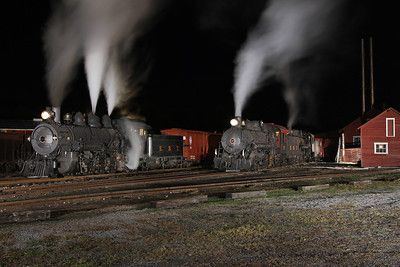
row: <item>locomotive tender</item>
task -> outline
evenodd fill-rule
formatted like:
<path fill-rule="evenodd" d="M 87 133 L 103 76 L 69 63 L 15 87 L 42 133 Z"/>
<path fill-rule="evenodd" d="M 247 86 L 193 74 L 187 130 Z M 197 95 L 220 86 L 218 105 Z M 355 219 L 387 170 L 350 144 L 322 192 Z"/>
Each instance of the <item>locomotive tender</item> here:
<path fill-rule="evenodd" d="M 314 140 L 314 136 L 307 132 L 299 130 L 289 130 L 281 126 L 270 123 L 264 123 L 261 121 L 244 121 L 239 116 L 231 120 L 231 127 L 223 133 L 219 149 L 215 152 L 214 165 L 216 169 L 228 171 L 237 171 L 258 170 L 272 167 L 303 163 L 313 161 L 314 157 L 313 150 Z"/>
<path fill-rule="evenodd" d="M 42 113 L 43 122 L 36 127 L 31 134 L 30 141 L 35 152 L 30 159 L 26 161 L 21 172 L 26 176 L 53 177 L 61 175 L 79 175 L 101 173 L 110 173 L 130 171 L 132 160 L 138 161 L 134 168 L 149 169 L 181 167 L 184 163 L 182 154 L 183 146 L 183 140 L 181 136 L 166 136 L 154 134 L 149 134 L 150 126 L 126 119 L 111 120 L 106 114 L 102 119 L 90 113 L 86 117 L 78 111 L 73 117 L 69 114 L 64 115 L 64 123 L 59 123 L 54 120 L 54 114 L 51 110 L 47 110 Z"/>

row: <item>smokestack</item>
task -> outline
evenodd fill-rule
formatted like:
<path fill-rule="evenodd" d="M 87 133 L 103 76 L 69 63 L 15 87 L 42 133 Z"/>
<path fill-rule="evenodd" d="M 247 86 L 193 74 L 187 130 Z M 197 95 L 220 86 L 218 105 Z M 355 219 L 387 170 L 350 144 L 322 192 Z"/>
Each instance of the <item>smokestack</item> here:
<path fill-rule="evenodd" d="M 371 109 L 373 108 L 375 99 L 374 98 L 374 73 L 373 56 L 373 39 L 374 38 L 370 37 L 370 70 L 371 94 Z"/>
<path fill-rule="evenodd" d="M 52 107 L 52 111 L 55 113 L 54 117 L 54 121 L 58 123 L 62 122 L 61 121 L 61 107 Z"/>
<path fill-rule="evenodd" d="M 361 42 L 361 54 L 362 72 L 362 115 L 364 114 L 366 110 L 365 97 L 365 54 L 364 43 L 364 39 L 362 39 Z"/>

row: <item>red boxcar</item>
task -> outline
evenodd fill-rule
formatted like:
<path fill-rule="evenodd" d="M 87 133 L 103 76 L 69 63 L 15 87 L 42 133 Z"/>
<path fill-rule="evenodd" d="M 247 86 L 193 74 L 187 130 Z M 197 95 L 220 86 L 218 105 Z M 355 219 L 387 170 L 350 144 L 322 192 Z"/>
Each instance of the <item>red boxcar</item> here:
<path fill-rule="evenodd" d="M 213 158 L 215 149 L 217 149 L 222 136 L 222 134 L 218 133 L 214 133 L 201 131 L 197 131 L 181 129 L 174 128 L 172 129 L 166 129 L 161 131 L 162 134 L 167 135 L 183 136 L 184 144 L 183 155 L 186 160 L 190 160 L 197 161 L 203 163 L 208 164 L 212 163 Z"/>
<path fill-rule="evenodd" d="M 325 133 L 317 134 L 315 135 L 314 150 L 315 155 L 318 161 L 319 160 L 320 160 L 328 162 L 332 162 L 334 161 L 337 154 L 339 133 L 335 132 L 327 132 L 329 133 Z"/>
<path fill-rule="evenodd" d="M 33 150 L 28 138 L 31 134 L 37 122 L 29 121 L 0 121 L 0 175 L 17 171 L 21 166 L 22 162 L 29 158 L 32 154 Z"/>

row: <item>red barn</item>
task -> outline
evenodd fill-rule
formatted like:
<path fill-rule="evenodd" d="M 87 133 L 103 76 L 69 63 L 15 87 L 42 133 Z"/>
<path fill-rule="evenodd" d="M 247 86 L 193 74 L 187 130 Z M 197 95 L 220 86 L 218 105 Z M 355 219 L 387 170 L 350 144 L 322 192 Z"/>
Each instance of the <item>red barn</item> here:
<path fill-rule="evenodd" d="M 357 118 L 348 124 L 339 131 L 340 135 L 340 148 L 338 162 L 356 163 L 360 162 L 361 158 L 360 137 L 360 127 L 367 122 L 382 112 L 383 111 L 378 109 L 374 108 L 364 113 L 361 117 Z"/>
<path fill-rule="evenodd" d="M 361 163 L 362 167 L 376 167 L 380 166 L 387 167 L 400 167 L 400 112 L 392 108 L 389 108 L 367 122 L 360 127 L 361 149 Z"/>

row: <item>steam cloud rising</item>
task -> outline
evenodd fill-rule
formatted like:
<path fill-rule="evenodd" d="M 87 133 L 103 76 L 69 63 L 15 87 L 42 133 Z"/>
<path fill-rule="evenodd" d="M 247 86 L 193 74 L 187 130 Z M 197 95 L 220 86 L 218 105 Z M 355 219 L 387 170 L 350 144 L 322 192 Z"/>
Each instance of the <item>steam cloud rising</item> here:
<path fill-rule="evenodd" d="M 235 105 L 235 116 L 241 116 L 246 103 L 259 87 L 263 81 L 274 76 L 279 76 L 285 84 L 284 98 L 287 103 L 290 115 L 288 126 L 291 128 L 298 118 L 300 111 L 300 98 L 308 99 L 301 94 L 310 94 L 310 89 L 302 91 L 294 80 L 294 76 L 291 72 L 291 64 L 304 57 L 312 55 L 316 49 L 327 41 L 332 32 L 335 20 L 338 16 L 341 1 L 321 0 L 272 0 L 263 13 L 257 26 L 249 35 L 247 40 L 236 58 L 235 82 L 233 90 Z M 301 72 L 304 76 L 309 74 Z"/>
<path fill-rule="evenodd" d="M 129 140 L 130 146 L 127 152 L 127 161 L 126 166 L 132 170 L 136 170 L 139 166 L 140 158 L 144 152 L 145 146 L 145 140 L 146 142 L 145 136 L 139 134 L 140 129 L 148 129 L 147 125 L 141 122 L 133 121 L 126 119 L 122 119 L 118 122 L 126 139 Z"/>
<path fill-rule="evenodd" d="M 141 28 L 141 22 L 153 11 L 153 0 L 63 0 L 51 18 L 44 37 L 45 49 L 47 57 L 47 81 L 50 100 L 53 106 L 60 106 L 67 93 L 68 84 L 74 76 L 77 66 L 83 57 L 84 61 L 93 112 L 95 112 L 100 92 L 104 88 L 109 115 L 129 91 L 128 84 L 130 73 L 121 66 L 121 62 L 128 52 Z"/>

